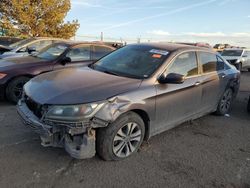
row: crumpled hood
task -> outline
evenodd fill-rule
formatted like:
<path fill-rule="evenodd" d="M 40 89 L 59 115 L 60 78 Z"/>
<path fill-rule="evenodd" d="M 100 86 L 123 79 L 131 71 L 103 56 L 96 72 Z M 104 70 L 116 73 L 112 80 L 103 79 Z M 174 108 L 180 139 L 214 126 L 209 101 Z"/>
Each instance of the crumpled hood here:
<path fill-rule="evenodd" d="M 93 70 L 88 67 L 83 67 L 81 68 L 71 68 L 52 72 L 41 75 L 33 79 L 27 83 L 24 87 L 25 92 L 28 97 L 37 102 L 41 104 L 53 104 L 57 105 L 64 104 L 64 105 L 71 104 L 81 104 L 93 102 L 100 101 L 104 100 L 119 94 L 133 90 L 139 87 L 142 81 L 142 80 L 128 78 L 116 76 Z"/>
<path fill-rule="evenodd" d="M 47 61 L 45 60 L 31 56 L 25 56 L 27 57 L 11 58 L 1 59 L 0 62 L 0 68 L 3 67 L 5 68 L 9 66 L 13 66 L 13 65 L 15 66 L 19 64 L 21 66 L 23 66 L 23 64 L 34 63 L 43 62 Z"/>

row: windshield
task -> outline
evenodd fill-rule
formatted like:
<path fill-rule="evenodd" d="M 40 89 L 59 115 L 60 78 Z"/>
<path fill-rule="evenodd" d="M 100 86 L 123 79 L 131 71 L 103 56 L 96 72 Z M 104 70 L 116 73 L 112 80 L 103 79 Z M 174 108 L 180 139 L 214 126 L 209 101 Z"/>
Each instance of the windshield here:
<path fill-rule="evenodd" d="M 223 56 L 241 56 L 243 51 L 244 50 L 225 50 L 220 54 Z"/>
<path fill-rule="evenodd" d="M 56 44 L 52 45 L 44 49 L 39 53 L 35 56 L 42 59 L 50 60 L 53 60 L 60 56 L 64 51 L 68 48 L 67 45 L 59 44 Z"/>
<path fill-rule="evenodd" d="M 101 59 L 91 66 L 93 69 L 112 74 L 119 76 L 129 77 L 134 78 L 141 79 L 150 77 L 152 73 L 154 73 L 159 66 L 164 62 L 168 54 L 166 50 L 159 49 L 155 49 L 149 46 L 136 46 L 130 45 L 132 46 L 126 46 L 122 48 L 115 51 Z"/>
<path fill-rule="evenodd" d="M 9 46 L 9 47 L 15 49 L 13 48 L 17 48 L 27 44 L 30 42 L 31 42 L 36 39 L 30 38 L 29 39 L 25 39 L 17 42 L 10 45 Z"/>

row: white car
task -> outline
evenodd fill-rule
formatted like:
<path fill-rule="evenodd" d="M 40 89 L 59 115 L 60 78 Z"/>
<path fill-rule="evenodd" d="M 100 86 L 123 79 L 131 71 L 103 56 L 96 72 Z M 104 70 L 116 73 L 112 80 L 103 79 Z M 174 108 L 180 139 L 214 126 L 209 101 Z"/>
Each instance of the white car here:
<path fill-rule="evenodd" d="M 6 46 L 0 45 L 1 50 L 2 52 L 0 56 L 0 60 L 1 59 L 12 57 L 18 57 L 27 56 L 33 52 L 38 52 L 44 48 L 56 42 L 62 41 L 66 41 L 64 39 L 50 38 L 45 38 L 37 37 L 35 38 L 30 38 L 19 41 L 8 46 Z"/>
<path fill-rule="evenodd" d="M 242 71 L 244 69 L 248 70 L 250 73 L 250 49 L 232 48 L 227 48 L 229 49 L 225 49 L 221 54 L 229 63 L 235 66 L 238 70 Z"/>

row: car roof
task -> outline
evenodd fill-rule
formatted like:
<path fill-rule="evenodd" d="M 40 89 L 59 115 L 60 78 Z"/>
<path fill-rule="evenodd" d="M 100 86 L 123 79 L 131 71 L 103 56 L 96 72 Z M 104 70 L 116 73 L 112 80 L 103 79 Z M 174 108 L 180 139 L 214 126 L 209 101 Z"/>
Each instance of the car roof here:
<path fill-rule="evenodd" d="M 182 44 L 172 43 L 142 43 L 140 44 L 133 44 L 131 45 L 140 46 L 146 46 L 154 48 L 163 49 L 168 51 L 171 52 L 182 50 L 200 50 L 214 53 L 214 51 L 209 48 L 203 47 L 199 47 L 191 45 Z"/>
<path fill-rule="evenodd" d="M 95 45 L 93 44 L 98 45 L 103 45 L 113 48 L 115 48 L 102 42 L 93 42 L 81 41 L 77 41 L 67 40 L 65 41 L 60 41 L 55 43 L 58 44 L 63 44 L 71 47 L 84 44 L 88 44 Z"/>

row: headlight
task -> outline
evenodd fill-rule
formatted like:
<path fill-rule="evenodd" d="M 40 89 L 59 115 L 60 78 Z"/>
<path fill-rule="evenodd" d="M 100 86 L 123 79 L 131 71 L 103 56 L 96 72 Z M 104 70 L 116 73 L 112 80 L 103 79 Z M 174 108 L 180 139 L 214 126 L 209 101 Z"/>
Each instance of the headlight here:
<path fill-rule="evenodd" d="M 46 119 L 57 120 L 74 121 L 72 122 L 78 121 L 84 119 L 93 117 L 96 112 L 99 111 L 104 104 L 105 103 L 90 103 L 92 104 L 74 105 L 65 105 L 51 106 L 45 116 Z"/>
<path fill-rule="evenodd" d="M 3 79 L 6 75 L 7 77 L 7 74 L 1 73 L 0 74 L 0 79 Z"/>

